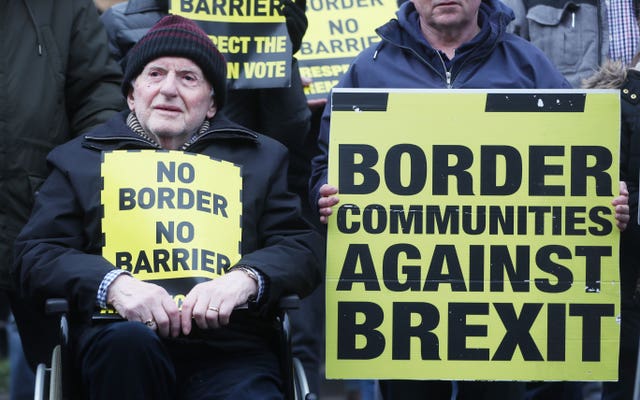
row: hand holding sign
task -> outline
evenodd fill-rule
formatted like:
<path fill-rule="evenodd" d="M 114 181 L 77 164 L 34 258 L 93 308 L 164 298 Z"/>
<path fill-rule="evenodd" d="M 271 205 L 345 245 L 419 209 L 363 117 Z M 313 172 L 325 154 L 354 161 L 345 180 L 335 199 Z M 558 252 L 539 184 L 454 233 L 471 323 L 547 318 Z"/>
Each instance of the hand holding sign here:
<path fill-rule="evenodd" d="M 327 378 L 355 379 L 558 380 L 608 380 L 617 378 L 620 301 L 618 229 L 624 229 L 629 220 L 627 190 L 618 183 L 618 137 L 601 132 L 619 132 L 619 96 L 614 92 L 563 92 L 546 99 L 548 93 L 484 93 L 480 91 L 389 91 L 381 106 L 370 101 L 376 92 L 367 92 L 367 108 L 359 101 L 339 102 L 341 94 L 362 95 L 366 90 L 338 89 L 333 91 L 328 178 L 340 191 L 340 204 L 330 200 L 337 194 L 325 185 L 319 192 L 319 216 L 328 218 L 326 277 L 327 352 L 326 371 Z M 584 106 L 569 112 L 549 108 L 580 101 L 565 102 L 561 95 L 576 95 Z M 428 132 L 423 124 L 410 124 L 427 109 Z M 503 105 L 515 99 L 526 100 L 509 109 Z M 514 124 L 520 112 L 527 118 L 527 124 Z M 457 114 L 464 109 L 464 122 Z"/>
<path fill-rule="evenodd" d="M 102 255 L 117 268 L 126 270 L 139 280 L 156 283 L 168 291 L 179 309 L 183 298 L 197 283 L 221 276 L 240 259 L 241 223 L 241 196 L 242 180 L 238 166 L 202 155 L 190 155 L 179 152 L 123 152 L 105 153 L 102 167 L 103 187 L 101 195 L 105 215 L 102 225 L 105 240 Z M 123 167 L 136 169 L 137 174 L 122 174 Z"/>
<path fill-rule="evenodd" d="M 109 287 L 107 297 L 108 304 L 112 305 L 121 316 L 127 320 L 143 322 L 153 329 L 157 329 L 161 337 L 177 337 L 180 332 L 180 314 L 177 304 L 164 288 L 152 283 L 141 281 L 129 275 L 122 274 L 113 281 Z"/>
<path fill-rule="evenodd" d="M 182 304 L 181 321 L 183 334 L 188 335 L 192 328 L 192 318 L 200 329 L 214 329 L 228 324 L 232 311 L 238 306 L 246 304 L 250 298 L 255 298 L 258 290 L 257 282 L 241 271 L 231 269 L 227 274 L 216 279 L 198 284 L 188 293 Z"/>
<path fill-rule="evenodd" d="M 327 184 L 321 186 L 319 191 L 320 197 L 318 200 L 318 210 L 320 215 L 320 219 L 321 223 L 326 224 L 328 220 L 328 216 L 332 214 L 332 207 L 339 203 L 339 199 L 336 195 L 338 194 L 338 189 L 334 186 Z"/>
<path fill-rule="evenodd" d="M 619 195 L 612 201 L 612 205 L 615 207 L 615 211 L 616 225 L 621 232 L 625 230 L 630 219 L 629 210 L 628 199 L 629 195 L 625 181 L 619 181 L 620 189 Z"/>

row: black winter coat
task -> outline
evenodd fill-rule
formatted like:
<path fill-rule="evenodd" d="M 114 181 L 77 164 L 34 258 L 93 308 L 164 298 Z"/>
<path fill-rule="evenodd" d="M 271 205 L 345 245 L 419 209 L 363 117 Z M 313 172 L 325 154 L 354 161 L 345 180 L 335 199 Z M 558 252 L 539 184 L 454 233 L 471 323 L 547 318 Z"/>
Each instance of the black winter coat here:
<path fill-rule="evenodd" d="M 638 353 L 638 336 L 640 332 L 640 273 L 640 225 L 638 221 L 638 215 L 640 168 L 640 71 L 626 68 L 620 63 L 612 62 L 607 62 L 593 75 L 586 80 L 584 86 L 588 88 L 613 88 L 620 89 L 621 102 L 620 179 L 626 182 L 629 193 L 630 222 L 621 235 L 620 256 L 621 306 L 622 313 L 621 336 L 621 358 L 635 357 Z M 629 362 L 635 366 L 636 360 L 624 361 L 619 368 L 624 368 Z M 627 395 L 632 396 L 633 388 L 631 384 L 631 390 Z M 630 386 L 625 383 L 627 391 Z"/>
<path fill-rule="evenodd" d="M 25 295 L 37 303 L 49 297 L 66 297 L 75 313 L 75 323 L 82 328 L 94 312 L 98 288 L 105 274 L 114 268 L 101 254 L 102 239 L 100 190 L 101 186 L 100 174 L 102 151 L 132 149 L 158 149 L 154 144 L 133 133 L 125 124 L 127 113 L 123 112 L 95 130 L 55 149 L 47 158 L 53 169 L 39 192 L 33 214 L 16 241 L 15 273 L 20 276 Z M 253 310 L 234 313 L 229 326 L 211 334 L 217 338 L 257 337 L 268 334 L 268 326 L 272 321 L 274 306 L 283 293 L 297 293 L 301 298 L 309 294 L 320 282 L 321 236 L 300 217 L 300 199 L 288 191 L 285 172 L 287 165 L 286 149 L 276 141 L 248 130 L 225 119 L 218 113 L 211 121 L 211 128 L 187 148 L 187 152 L 200 153 L 241 166 L 243 182 L 242 243 L 240 264 L 251 266 L 266 276 L 268 284 L 263 302 Z"/>
<path fill-rule="evenodd" d="M 621 88 L 621 144 L 620 161 L 621 165 L 620 176 L 627 184 L 629 195 L 629 202 L 631 221 L 622 236 L 621 264 L 622 305 L 637 308 L 638 296 L 637 288 L 640 277 L 640 251 L 637 246 L 640 242 L 640 225 L 638 221 L 638 210 L 640 167 L 640 70 L 629 69 Z"/>

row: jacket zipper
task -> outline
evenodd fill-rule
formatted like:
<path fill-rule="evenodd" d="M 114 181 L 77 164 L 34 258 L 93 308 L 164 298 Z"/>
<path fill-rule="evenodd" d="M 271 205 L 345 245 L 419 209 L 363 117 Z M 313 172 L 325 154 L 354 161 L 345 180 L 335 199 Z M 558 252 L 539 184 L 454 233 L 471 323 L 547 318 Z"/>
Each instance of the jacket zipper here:
<path fill-rule="evenodd" d="M 390 44 L 409 51 L 415 55 L 418 59 L 430 68 L 444 80 L 447 89 L 452 89 L 453 85 L 454 77 L 450 69 L 446 69 L 446 64 L 442 58 L 441 54 L 438 50 L 434 49 L 437 53 L 443 66 L 445 73 L 444 78 L 441 73 L 432 65 L 424 59 L 421 55 L 416 52 L 413 48 L 398 44 L 390 40 L 387 36 L 380 35 L 383 40 Z M 468 62 L 475 59 L 474 54 L 470 54 L 463 62 L 460 66 L 459 70 L 462 70 L 462 67 Z M 377 50 L 374 55 L 374 59 L 377 55 Z"/>
<path fill-rule="evenodd" d="M 192 140 L 184 146 L 184 150 L 188 149 L 194 145 L 197 144 L 207 137 L 212 135 L 216 133 L 227 132 L 221 135 L 226 137 L 224 138 L 245 139 L 249 139 L 254 141 L 257 139 L 257 135 L 245 130 L 239 129 L 232 129 L 227 128 L 223 129 L 218 129 L 210 130 Z M 242 133 L 242 135 L 236 133 L 238 132 Z"/>
<path fill-rule="evenodd" d="M 597 52 L 598 56 L 598 65 L 601 65 L 603 61 L 602 58 L 603 53 L 602 48 L 603 44 L 602 29 L 602 20 L 601 22 L 602 14 L 602 10 L 601 8 L 604 0 L 597 2 L 596 12 L 597 14 L 597 30 L 598 48 Z M 606 8 L 608 6 L 608 2 L 604 2 Z"/>
<path fill-rule="evenodd" d="M 41 33 L 39 27 L 32 10 L 30 6 L 29 5 L 27 0 L 23 0 L 23 3 L 26 9 L 30 19 L 34 27 L 36 38 L 37 51 L 39 56 L 42 56 L 42 44 Z"/>
<path fill-rule="evenodd" d="M 205 136 L 209 136 L 218 132 L 229 132 L 232 134 L 224 134 L 228 138 L 232 138 L 256 140 L 258 136 L 250 132 L 239 129 L 227 129 L 222 129 L 210 130 L 199 136 L 194 140 L 186 145 L 183 150 L 187 150 L 194 145 L 199 143 Z M 121 136 L 99 137 L 86 135 L 84 139 L 100 142 L 122 141 L 139 142 L 155 149 L 163 149 L 155 143 L 140 137 L 125 136 Z M 235 134 L 232 132 L 240 132 L 244 135 Z"/>
<path fill-rule="evenodd" d="M 440 51 L 436 50 L 436 52 L 442 64 L 444 71 L 445 69 L 446 85 L 447 89 L 451 89 L 452 88 L 451 79 L 452 77 L 451 70 L 447 68 L 446 64 L 442 56 Z"/>
<path fill-rule="evenodd" d="M 414 54 L 418 59 L 434 71 L 438 75 L 444 80 L 447 88 L 451 88 L 450 85 L 451 77 L 450 72 L 448 76 L 443 77 L 441 73 L 432 65 L 428 62 L 419 54 L 415 50 L 410 47 L 398 44 L 390 40 L 386 36 L 380 35 L 382 39 L 386 40 L 389 43 L 398 47 L 402 49 L 407 50 Z M 375 58 L 377 55 L 377 50 L 373 57 Z M 445 71 L 448 72 L 446 68 L 445 67 Z"/>
<path fill-rule="evenodd" d="M 149 146 L 154 148 L 161 149 L 159 145 L 139 137 L 125 136 L 119 136 L 99 137 L 86 135 L 83 137 L 87 140 L 90 140 L 98 142 L 124 141 L 129 141 L 142 143 Z"/>

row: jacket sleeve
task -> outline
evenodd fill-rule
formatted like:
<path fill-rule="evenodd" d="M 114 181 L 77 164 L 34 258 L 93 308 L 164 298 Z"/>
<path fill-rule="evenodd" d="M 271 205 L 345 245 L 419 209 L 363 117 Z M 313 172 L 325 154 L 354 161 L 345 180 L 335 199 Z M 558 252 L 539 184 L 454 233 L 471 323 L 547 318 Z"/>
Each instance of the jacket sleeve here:
<path fill-rule="evenodd" d="M 264 199 L 257 225 L 257 249 L 243 255 L 238 264 L 247 265 L 258 270 L 266 276 L 268 281 L 264 309 L 271 309 L 283 294 L 298 294 L 301 298 L 310 294 L 321 281 L 320 268 L 324 246 L 322 238 L 313 226 L 302 217 L 299 197 L 287 190 L 287 176 L 281 172 L 287 170 L 287 154 L 283 151 L 269 151 L 269 157 L 276 160 L 264 167 L 269 169 L 265 196 L 259 196 Z"/>
<path fill-rule="evenodd" d="M 319 194 L 319 190 L 322 185 L 328 183 L 328 160 L 329 138 L 330 115 L 331 103 L 331 98 L 329 98 L 325 106 L 321 119 L 317 143 L 318 149 L 318 153 L 312 160 L 312 170 L 309 184 L 310 188 L 309 200 L 313 211 L 317 213 Z M 337 186 L 337 182 L 331 183 L 335 186 Z"/>
<path fill-rule="evenodd" d="M 323 111 L 320 124 L 317 142 L 317 155 L 313 157 L 311 164 L 311 176 L 309 182 L 309 199 L 313 211 L 317 213 L 317 202 L 319 198 L 319 189 L 324 183 L 329 183 L 337 187 L 338 182 L 328 182 L 328 157 L 330 129 L 331 107 L 331 93 L 330 93 Z M 335 88 L 347 88 L 358 87 L 357 80 L 357 64 L 352 63 L 346 74 L 342 76 Z"/>
<path fill-rule="evenodd" d="M 104 122 L 114 113 L 123 110 L 126 106 L 120 87 L 122 76 L 121 69 L 111 55 L 108 46 L 108 40 L 103 26 L 99 19 L 97 10 L 90 0 L 74 0 L 74 14 L 66 75 L 66 96 L 67 112 L 70 117 L 71 131 L 77 134 L 84 132 Z"/>
<path fill-rule="evenodd" d="M 286 21 L 287 30 L 292 43 L 292 54 L 295 54 L 300 49 L 304 34 L 305 34 L 308 27 L 308 21 L 305 12 L 305 1 L 298 0 L 295 2 L 291 0 L 282 0 L 283 7 L 283 11 Z"/>
<path fill-rule="evenodd" d="M 624 115 L 634 108 L 623 103 L 622 106 L 622 112 L 620 148 L 620 179 L 627 183 L 629 194 L 629 203 L 632 223 L 637 223 L 637 218 L 638 196 L 638 173 L 632 169 L 632 161 L 637 161 L 638 154 L 637 150 L 631 147 L 633 142 L 632 138 L 633 134 L 630 115 Z"/>
<path fill-rule="evenodd" d="M 24 296 L 31 298 L 38 304 L 51 297 L 64 297 L 70 302 L 71 309 L 79 311 L 82 316 L 89 318 L 95 307 L 98 287 L 105 274 L 115 268 L 99 254 L 100 235 L 87 233 L 86 217 L 74 195 L 75 190 L 63 172 L 55 168 L 38 192 L 32 215 L 16 240 L 13 275 Z"/>
<path fill-rule="evenodd" d="M 623 233 L 624 236 L 633 236 L 636 243 L 640 238 L 640 227 L 638 221 L 639 170 L 640 160 L 640 117 L 638 117 L 638 111 L 640 111 L 640 104 L 636 100 L 631 98 L 630 94 L 637 93 L 640 86 L 640 73 L 634 70 L 630 70 L 622 86 L 621 111 L 620 167 L 620 179 L 626 182 L 629 194 L 629 211 L 631 220 L 627 228 Z"/>
<path fill-rule="evenodd" d="M 122 16 L 114 7 L 110 7 L 100 16 L 100 20 L 104 27 L 108 38 L 108 47 L 115 60 L 120 63 L 126 52 L 123 48 L 122 50 L 118 38 L 118 29 L 120 26 L 120 20 Z"/>

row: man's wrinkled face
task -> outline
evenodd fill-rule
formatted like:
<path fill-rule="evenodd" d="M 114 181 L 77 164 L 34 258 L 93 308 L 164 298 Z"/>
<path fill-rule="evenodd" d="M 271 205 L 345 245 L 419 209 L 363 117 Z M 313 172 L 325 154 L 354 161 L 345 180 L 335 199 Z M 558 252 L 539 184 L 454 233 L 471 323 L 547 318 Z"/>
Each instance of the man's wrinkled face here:
<path fill-rule="evenodd" d="M 217 109 L 213 98 L 211 85 L 205 78 L 199 66 L 189 59 L 178 57 L 162 57 L 149 62 L 137 78 L 133 81 L 127 100 L 130 109 L 134 111 L 143 129 L 160 141 L 163 148 L 177 148 L 188 140 L 206 119 L 212 118 L 215 114 Z"/>
<path fill-rule="evenodd" d="M 411 0 L 420 16 L 421 22 L 430 28 L 437 30 L 463 29 L 466 27 L 477 24 L 477 14 L 482 0 Z"/>

